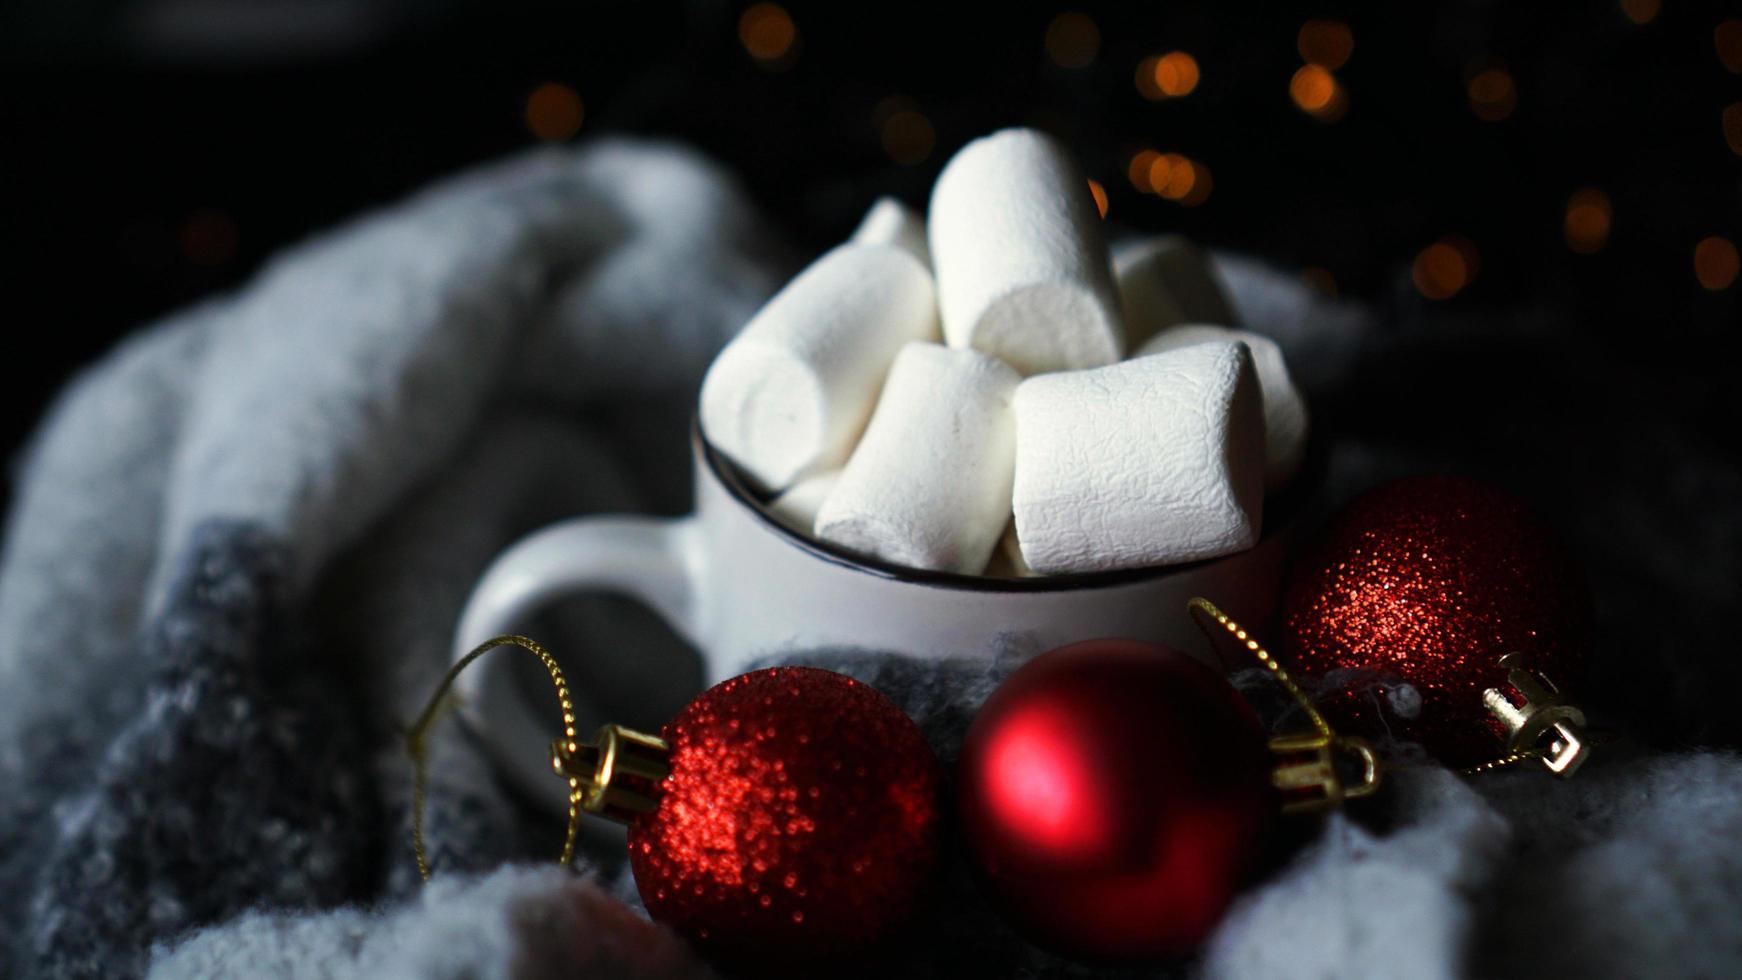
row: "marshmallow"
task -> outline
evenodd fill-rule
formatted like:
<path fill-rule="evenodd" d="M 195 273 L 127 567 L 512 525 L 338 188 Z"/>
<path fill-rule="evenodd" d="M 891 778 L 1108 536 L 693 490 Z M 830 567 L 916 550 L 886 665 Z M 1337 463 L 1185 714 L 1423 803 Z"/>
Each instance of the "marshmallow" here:
<path fill-rule="evenodd" d="M 1112 280 L 1100 219 L 1084 178 L 1059 142 L 1033 130 L 1008 129 L 969 143 L 946 165 L 934 188 L 929 215 L 929 242 L 937 278 L 944 335 L 951 347 L 977 349 L 1001 358 L 1024 374 L 1101 366 L 1118 360 L 1123 350 L 1120 302 Z"/>
<path fill-rule="evenodd" d="M 841 470 L 834 469 L 802 479 L 768 504 L 771 515 L 783 525 L 808 537 L 813 535 L 818 510 L 838 480 Z"/>
<path fill-rule="evenodd" d="M 1173 327 L 1151 338 L 1133 357 L 1143 357 L 1210 341 L 1244 342 L 1251 352 L 1261 394 L 1265 434 L 1265 481 L 1267 489 L 1275 489 L 1285 484 L 1298 469 L 1304 455 L 1308 435 L 1309 417 L 1304 398 L 1292 380 L 1280 347 L 1269 337 L 1249 331 L 1206 325 L 1193 324 Z"/>
<path fill-rule="evenodd" d="M 1014 399 L 1018 445 L 1014 486 L 1014 513 L 1022 554 L 1033 569 L 1046 575 L 1177 563 L 1222 555 L 1252 546 L 1259 533 L 1263 496 L 1264 435 L 1261 397 L 1249 350 L 1240 343 L 1209 342 L 1089 371 L 1052 374 L 1024 380 Z"/>
<path fill-rule="evenodd" d="M 870 425 L 816 517 L 816 536 L 845 548 L 909 567 L 977 575 L 983 570 L 1010 517 L 1015 438 L 1011 399 L 1021 377 L 1003 362 L 973 351 L 948 349 L 934 344 L 910 343 L 896 357 Z"/>
<path fill-rule="evenodd" d="M 893 247 L 848 244 L 827 252 L 779 292 L 716 358 L 704 380 L 700 402 L 702 429 L 711 443 L 731 458 L 760 489 L 778 492 L 803 476 L 838 466 L 849 454 L 875 402 L 879 386 L 897 351 L 907 342 L 937 338 L 935 294 L 930 275 L 909 253 Z"/>
<path fill-rule="evenodd" d="M 1204 252 L 1182 235 L 1166 235 L 1123 246 L 1115 251 L 1113 263 L 1117 285 L 1122 301 L 1128 349 L 1137 350 L 1149 339 L 1169 327 L 1187 323 L 1200 324 L 1239 325 L 1226 289 Z"/>
<path fill-rule="evenodd" d="M 884 196 L 874 202 L 851 237 L 851 241 L 861 244 L 894 246 L 910 253 L 929 270 L 931 262 L 924 221 L 916 212 L 895 198 Z"/>

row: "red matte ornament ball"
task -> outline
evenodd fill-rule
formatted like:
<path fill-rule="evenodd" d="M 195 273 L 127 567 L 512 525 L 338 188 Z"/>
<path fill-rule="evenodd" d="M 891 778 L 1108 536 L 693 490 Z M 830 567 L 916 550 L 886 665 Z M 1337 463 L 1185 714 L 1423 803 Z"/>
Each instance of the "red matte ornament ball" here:
<path fill-rule="evenodd" d="M 1266 738 L 1251 708 L 1221 676 L 1180 651 L 1130 640 L 1097 640 L 1059 648 L 1026 664 L 994 691 L 971 724 L 958 764 L 958 810 L 969 857 L 994 905 L 1032 941 L 1070 955 L 1099 960 L 1155 959 L 1188 954 L 1210 933 L 1253 870 L 1278 810 Z"/>
<path fill-rule="evenodd" d="M 628 854 L 639 893 L 649 913 L 715 954 L 768 961 L 797 961 L 865 948 L 885 937 L 913 912 L 937 862 L 940 770 L 934 755 L 914 723 L 882 693 L 844 675 L 814 668 L 782 667 L 756 671 L 715 685 L 686 706 L 661 732 L 670 747 L 670 774 L 660 785 L 658 807 L 629 826 Z"/>
<path fill-rule="evenodd" d="M 1584 674 L 1589 655 L 1589 618 L 1581 578 L 1538 518 L 1518 498 L 1471 478 L 1441 475 L 1406 478 L 1382 485 L 1353 501 L 1291 573 L 1284 600 L 1284 652 L 1297 675 L 1321 675 L 1344 667 L 1372 670 L 1415 688 L 1407 700 L 1360 685 L 1323 697 L 1320 706 L 1341 731 L 1415 741 L 1450 766 L 1471 766 L 1502 753 L 1499 727 L 1480 702 L 1484 688 L 1506 685 L 1498 658 L 1515 650 L 1530 654 L 1532 665 L 1564 689 Z M 1405 712 L 1380 707 L 1380 697 L 1408 706 Z"/>

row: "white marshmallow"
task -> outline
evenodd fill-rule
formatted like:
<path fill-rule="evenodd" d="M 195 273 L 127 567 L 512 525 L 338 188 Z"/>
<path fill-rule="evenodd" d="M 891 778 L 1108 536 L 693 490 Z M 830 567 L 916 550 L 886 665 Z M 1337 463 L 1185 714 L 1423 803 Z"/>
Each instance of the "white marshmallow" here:
<path fill-rule="evenodd" d="M 910 253 L 930 270 L 931 262 L 924 221 L 915 211 L 897 199 L 885 196 L 876 199 L 849 240 L 861 244 L 894 246 Z"/>
<path fill-rule="evenodd" d="M 1206 254 L 1182 235 L 1165 235 L 1116 248 L 1113 261 L 1115 277 L 1122 302 L 1128 349 L 1136 350 L 1161 331 L 1180 324 L 1240 325 L 1227 290 Z"/>
<path fill-rule="evenodd" d="M 700 401 L 701 423 L 707 438 L 764 490 L 780 491 L 802 476 L 838 466 L 849 454 L 870 413 L 889 364 L 905 342 L 937 338 L 935 294 L 930 275 L 909 253 L 893 247 L 846 244 L 827 252 L 773 297 L 713 362 L 704 381 Z"/>
<path fill-rule="evenodd" d="M 1245 343 L 1251 352 L 1262 398 L 1265 435 L 1265 482 L 1268 489 L 1280 488 L 1296 473 L 1304 456 L 1309 428 L 1309 413 L 1304 399 L 1291 377 L 1280 347 L 1269 337 L 1249 331 L 1201 324 L 1191 324 L 1168 328 L 1149 340 L 1133 357 L 1141 357 L 1212 341 Z"/>
<path fill-rule="evenodd" d="M 823 501 L 832 490 L 840 475 L 840 469 L 834 469 L 802 479 L 768 504 L 771 515 L 782 524 L 809 537 L 813 536 L 817 513 Z"/>
<path fill-rule="evenodd" d="M 897 356 L 870 424 L 816 518 L 817 537 L 904 566 L 969 574 L 982 572 L 1010 517 L 1015 438 L 1011 399 L 1021 378 L 1006 364 L 974 351 L 950 349 L 933 344 L 911 343 Z"/>
<path fill-rule="evenodd" d="M 974 348 L 1001 358 L 1024 374 L 1106 365 L 1119 359 L 1124 348 L 1119 299 L 1112 280 L 1099 216 L 1084 178 L 1060 143 L 1034 130 L 1010 129 L 976 140 L 959 151 L 939 176 L 930 204 L 929 235 L 946 341 L 953 347 Z"/>
<path fill-rule="evenodd" d="M 1222 555 L 1252 546 L 1259 535 L 1263 496 L 1263 423 L 1261 398 L 1250 353 L 1242 343 L 1211 342 L 1090 371 L 1051 374 L 1023 381 L 1014 399 L 1018 440 L 1013 509 L 1023 556 L 1035 571 L 1051 574 L 1171 564 Z"/>

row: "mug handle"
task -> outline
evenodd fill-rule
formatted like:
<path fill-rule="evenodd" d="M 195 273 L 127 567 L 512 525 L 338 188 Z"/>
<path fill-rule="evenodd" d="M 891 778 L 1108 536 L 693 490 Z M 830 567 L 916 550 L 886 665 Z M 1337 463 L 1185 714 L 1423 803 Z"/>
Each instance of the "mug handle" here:
<path fill-rule="evenodd" d="M 621 515 L 590 515 L 565 520 L 536 531 L 514 544 L 491 564 L 472 591 L 460 617 L 451 653 L 454 662 L 488 639 L 507 633 L 537 609 L 566 596 L 586 592 L 616 592 L 650 607 L 692 646 L 697 646 L 695 573 L 700 557 L 693 544 L 697 530 L 696 516 L 668 519 Z M 560 719 L 549 705 L 540 711 L 510 679 L 505 658 L 486 657 L 455 680 L 461 714 L 495 759 L 522 789 L 558 811 L 567 806 L 567 787 L 552 775 L 546 748 L 551 737 L 561 732 Z"/>

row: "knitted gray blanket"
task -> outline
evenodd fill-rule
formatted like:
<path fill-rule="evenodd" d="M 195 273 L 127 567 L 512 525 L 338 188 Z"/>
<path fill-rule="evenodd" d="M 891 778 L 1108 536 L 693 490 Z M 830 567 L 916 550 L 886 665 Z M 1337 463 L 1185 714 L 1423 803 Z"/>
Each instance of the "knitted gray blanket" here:
<path fill-rule="evenodd" d="M 679 512 L 687 507 L 685 431 L 698 380 L 713 352 L 795 268 L 727 174 L 678 147 L 600 141 L 577 151 L 544 151 L 465 175 L 287 252 L 242 289 L 145 328 L 67 385 L 19 463 L 0 573 L 0 976 L 24 977 L 672 977 L 710 974 L 681 940 L 638 913 L 610 835 L 593 837 L 580 874 L 550 866 L 561 823 L 510 795 L 457 722 L 432 738 L 428 834 L 437 876 L 421 884 L 408 843 L 410 776 L 400 733 L 441 674 L 461 601 L 490 558 L 518 535 L 554 519 L 597 509 Z M 1310 826 L 1298 851 L 1240 902 L 1197 959 L 1148 973 L 1219 977 L 1718 976 L 1742 973 L 1742 760 L 1735 758 L 1737 665 L 1710 650 L 1732 625 L 1742 573 L 1742 468 L 1681 416 L 1683 379 L 1581 347 L 1572 330 L 1537 315 L 1475 325 L 1398 309 L 1376 316 L 1313 297 L 1279 272 L 1223 256 L 1244 319 L 1277 335 L 1334 434 L 1327 486 L 1338 499 L 1387 476 L 1445 466 L 1492 478 L 1543 505 L 1571 535 L 1598 595 L 1600 644 L 1588 705 L 1629 735 L 1567 783 L 1524 770 L 1465 780 L 1427 763 L 1395 774 L 1380 805 Z M 602 596 L 556 609 L 536 633 L 560 651 L 639 650 L 635 658 L 578 657 L 570 670 L 619 721 L 654 728 L 696 691 L 700 668 L 646 613 Z M 1085 975 L 1010 935 L 952 868 L 934 910 L 874 968 L 918 975 Z M 950 760 L 967 720 L 1009 663 L 916 664 L 895 651 L 769 651 L 853 673 L 895 697 Z"/>

